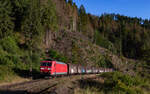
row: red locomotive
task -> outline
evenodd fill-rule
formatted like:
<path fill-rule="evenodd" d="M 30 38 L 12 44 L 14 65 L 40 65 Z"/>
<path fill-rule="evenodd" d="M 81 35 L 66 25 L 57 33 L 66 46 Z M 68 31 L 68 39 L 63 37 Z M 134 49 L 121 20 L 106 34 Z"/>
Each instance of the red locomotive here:
<path fill-rule="evenodd" d="M 79 65 L 71 64 L 66 64 L 62 62 L 48 60 L 46 61 L 42 61 L 41 63 L 40 70 L 41 74 L 53 76 L 60 75 L 75 74 L 89 74 L 94 73 L 94 74 L 98 73 L 107 72 L 111 72 L 114 70 L 112 69 L 101 68 L 91 67 L 87 66 L 89 67 L 87 67 Z"/>
<path fill-rule="evenodd" d="M 66 75 L 68 72 L 68 68 L 67 64 L 66 64 L 62 62 L 54 61 L 42 61 L 41 63 L 40 70 L 41 74 L 54 75 Z"/>

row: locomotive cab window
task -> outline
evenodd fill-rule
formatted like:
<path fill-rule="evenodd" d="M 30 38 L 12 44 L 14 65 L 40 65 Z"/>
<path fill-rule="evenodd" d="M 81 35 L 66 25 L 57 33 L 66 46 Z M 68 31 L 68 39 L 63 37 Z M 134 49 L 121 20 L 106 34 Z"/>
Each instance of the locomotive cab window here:
<path fill-rule="evenodd" d="M 52 63 L 48 63 L 44 62 L 45 63 L 41 63 L 41 66 L 52 66 Z"/>
<path fill-rule="evenodd" d="M 47 63 L 47 66 L 52 66 L 52 63 Z"/>

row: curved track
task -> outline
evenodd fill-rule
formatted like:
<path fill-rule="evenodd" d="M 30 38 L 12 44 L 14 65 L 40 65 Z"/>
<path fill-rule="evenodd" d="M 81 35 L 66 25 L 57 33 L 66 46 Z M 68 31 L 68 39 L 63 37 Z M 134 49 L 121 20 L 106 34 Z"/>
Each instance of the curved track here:
<path fill-rule="evenodd" d="M 74 80 L 78 80 L 84 78 L 84 79 L 96 77 L 96 75 L 94 74 L 90 74 L 92 75 L 75 75 L 71 76 L 63 77 L 52 79 L 42 79 L 34 80 L 26 82 L 16 84 L 3 86 L 0 87 L 0 94 L 44 94 L 44 92 L 45 92 L 51 88 L 53 88 L 57 86 L 61 83 L 64 83 L 65 81 Z"/>

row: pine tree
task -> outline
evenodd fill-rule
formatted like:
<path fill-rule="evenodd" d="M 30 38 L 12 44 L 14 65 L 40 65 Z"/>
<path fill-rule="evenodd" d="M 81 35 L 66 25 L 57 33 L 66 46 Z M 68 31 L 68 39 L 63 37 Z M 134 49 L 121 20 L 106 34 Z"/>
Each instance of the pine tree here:
<path fill-rule="evenodd" d="M 40 36 L 43 30 L 42 29 L 41 18 L 40 5 L 39 0 L 33 0 L 29 2 L 28 10 L 26 12 L 24 16 L 24 20 L 21 27 L 22 29 L 23 34 L 24 32 L 26 44 L 28 45 L 31 50 L 31 46 L 32 48 L 35 41 L 36 42 L 38 41 L 34 39 L 38 37 L 40 38 Z"/>
<path fill-rule="evenodd" d="M 46 29 L 50 29 L 53 30 L 53 31 L 57 29 L 57 17 L 55 7 L 51 0 L 49 0 L 46 5 L 42 6 L 41 13 L 42 17 L 41 15 L 42 19 L 41 22 L 42 20 L 42 24 Z"/>
<path fill-rule="evenodd" d="M 85 15 L 86 13 L 85 9 L 83 5 L 81 5 L 79 9 L 79 14 L 81 15 Z"/>
<path fill-rule="evenodd" d="M 23 19 L 24 15 L 27 15 L 25 14 L 29 7 L 29 0 L 11 0 L 12 7 L 13 17 L 14 17 L 15 31 L 21 31 L 21 26 Z"/>
<path fill-rule="evenodd" d="M 9 0 L 0 0 L 0 38 L 3 38 L 7 36 L 11 35 L 14 28 L 13 19 L 11 16 L 12 14 L 12 9 L 11 11 L 12 7 L 11 4 Z"/>
<path fill-rule="evenodd" d="M 88 20 L 88 15 L 86 13 L 85 9 L 83 5 L 81 5 L 79 9 L 79 27 L 80 31 L 86 31 L 87 26 L 88 22 L 89 18 Z"/>
<path fill-rule="evenodd" d="M 73 3 L 73 1 L 72 0 L 68 0 L 68 2 L 71 6 Z"/>
<path fill-rule="evenodd" d="M 45 43 L 47 47 L 49 46 L 51 38 L 50 36 L 51 34 L 50 35 L 51 31 L 56 31 L 57 29 L 58 24 L 57 23 L 57 18 L 56 13 L 55 6 L 51 0 L 50 0 L 47 2 L 48 3 L 43 6 L 42 7 L 41 11 L 42 15 L 42 25 L 44 26 L 45 36 Z"/>

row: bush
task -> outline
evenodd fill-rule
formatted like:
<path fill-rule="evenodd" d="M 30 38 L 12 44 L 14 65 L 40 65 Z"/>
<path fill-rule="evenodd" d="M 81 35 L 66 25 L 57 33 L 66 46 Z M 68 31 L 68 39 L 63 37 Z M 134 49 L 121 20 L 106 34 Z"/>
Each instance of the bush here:
<path fill-rule="evenodd" d="M 9 59 L 10 58 L 2 55 L 0 55 L 0 65 L 6 65 L 10 67 L 14 66 L 13 62 Z"/>
<path fill-rule="evenodd" d="M 112 63 L 107 57 L 101 56 L 100 57 L 100 58 L 98 62 L 97 63 L 99 67 L 108 68 L 113 68 L 113 64 Z"/>
<path fill-rule="evenodd" d="M 0 65 L 6 65 L 10 67 L 11 68 L 17 68 L 15 67 L 20 68 L 18 67 L 22 68 L 21 64 L 22 65 L 23 64 L 21 58 L 20 59 L 21 55 L 21 52 L 15 40 L 15 39 L 12 38 L 14 37 L 7 37 L 3 39 L 0 41 L 1 46 L 0 47 L 0 54 L 1 52 L 0 57 Z"/>
<path fill-rule="evenodd" d="M 0 65 L 0 81 L 3 81 L 1 80 L 6 81 L 10 81 L 12 78 L 14 74 L 14 73 L 10 67 L 2 65 Z"/>
<path fill-rule="evenodd" d="M 11 61 L 9 55 L 11 54 L 9 54 L 5 51 L 1 48 L 3 47 L 0 47 L 0 65 L 8 65 L 10 67 L 14 66 L 13 62 Z"/>
<path fill-rule="evenodd" d="M 134 88 L 137 87 L 141 86 L 139 85 L 145 84 L 144 80 L 137 76 L 138 77 L 134 77 L 127 75 L 123 74 L 119 72 L 115 72 L 113 73 L 105 73 L 101 75 L 101 76 L 105 78 L 104 86 L 103 90 L 104 88 L 104 91 L 112 91 L 118 94 L 119 92 L 123 92 L 120 94 L 142 94 L 142 91 L 138 89 Z"/>
<path fill-rule="evenodd" d="M 115 48 L 113 43 L 104 37 L 98 32 L 100 31 L 95 31 L 95 38 L 94 36 L 95 40 L 95 43 L 98 45 L 110 50 L 111 51 L 115 54 L 117 53 L 117 52 L 116 48 Z"/>
<path fill-rule="evenodd" d="M 33 53 L 32 56 L 32 65 L 33 69 L 34 69 L 38 71 L 39 71 L 40 63 L 41 59 L 41 55 L 37 53 Z"/>
<path fill-rule="evenodd" d="M 56 60 L 64 62 L 67 62 L 68 60 L 67 56 L 66 58 L 63 54 L 61 54 L 58 52 L 52 49 L 51 49 L 48 54 L 49 54 L 50 58 Z"/>
<path fill-rule="evenodd" d="M 13 54 L 16 54 L 20 53 L 19 47 L 18 47 L 16 42 L 15 39 L 14 39 L 11 37 L 7 37 L 1 40 L 0 41 L 1 46 L 3 50 Z"/>

